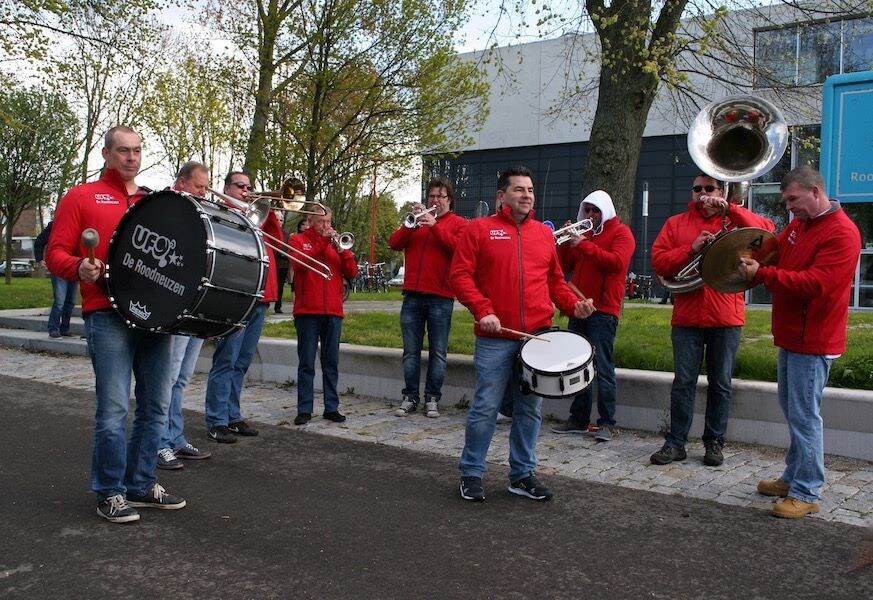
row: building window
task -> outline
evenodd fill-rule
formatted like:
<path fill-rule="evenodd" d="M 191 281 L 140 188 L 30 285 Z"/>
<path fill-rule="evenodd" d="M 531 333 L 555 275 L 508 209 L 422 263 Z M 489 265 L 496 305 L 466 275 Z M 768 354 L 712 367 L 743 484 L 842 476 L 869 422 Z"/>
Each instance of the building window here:
<path fill-rule="evenodd" d="M 755 60 L 756 68 L 755 87 L 760 88 L 793 85 L 808 85 L 822 83 L 830 75 L 868 70 L 873 68 L 873 17 L 827 22 L 798 24 L 781 28 L 755 31 Z"/>

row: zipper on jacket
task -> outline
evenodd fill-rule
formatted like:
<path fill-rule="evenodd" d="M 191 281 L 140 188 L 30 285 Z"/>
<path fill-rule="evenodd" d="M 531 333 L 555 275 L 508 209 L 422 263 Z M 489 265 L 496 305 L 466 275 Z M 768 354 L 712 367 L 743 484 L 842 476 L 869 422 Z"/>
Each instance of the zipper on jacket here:
<path fill-rule="evenodd" d="M 519 278 L 519 299 L 521 331 L 526 330 L 525 324 L 524 301 L 524 276 L 522 243 L 521 230 L 521 225 L 516 223 L 517 235 L 517 255 Z"/>

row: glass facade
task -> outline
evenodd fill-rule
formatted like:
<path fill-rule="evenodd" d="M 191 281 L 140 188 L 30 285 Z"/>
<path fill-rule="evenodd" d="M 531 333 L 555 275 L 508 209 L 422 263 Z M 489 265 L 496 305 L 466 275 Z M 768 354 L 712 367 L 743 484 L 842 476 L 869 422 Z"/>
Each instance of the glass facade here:
<path fill-rule="evenodd" d="M 821 83 L 830 75 L 863 71 L 873 69 L 873 18 L 867 17 L 835 21 L 797 24 L 778 28 L 755 31 L 755 60 L 756 70 L 755 87 L 759 88 L 816 84 Z"/>

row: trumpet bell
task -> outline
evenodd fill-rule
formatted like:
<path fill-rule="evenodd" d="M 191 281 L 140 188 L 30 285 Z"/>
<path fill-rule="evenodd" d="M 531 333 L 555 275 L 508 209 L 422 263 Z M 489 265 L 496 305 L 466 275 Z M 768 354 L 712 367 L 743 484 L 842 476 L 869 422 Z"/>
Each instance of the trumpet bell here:
<path fill-rule="evenodd" d="M 354 246 L 355 242 L 355 236 L 349 232 L 345 232 L 336 237 L 336 243 L 340 250 L 349 250 Z"/>
<path fill-rule="evenodd" d="M 779 161 L 787 148 L 788 138 L 788 127 L 780 110 L 767 100 L 752 95 L 733 95 L 711 103 L 702 109 L 692 122 L 687 136 L 689 153 L 695 164 L 705 173 L 716 179 L 730 183 L 753 180 L 770 171 Z"/>

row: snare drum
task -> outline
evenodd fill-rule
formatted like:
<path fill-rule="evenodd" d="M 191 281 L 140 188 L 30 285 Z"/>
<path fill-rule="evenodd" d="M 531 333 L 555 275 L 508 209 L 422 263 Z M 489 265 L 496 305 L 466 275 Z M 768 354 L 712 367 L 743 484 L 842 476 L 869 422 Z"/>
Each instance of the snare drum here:
<path fill-rule="evenodd" d="M 130 326 L 155 332 L 190 335 L 205 338 L 226 335 L 244 324 L 262 297 L 268 266 L 264 244 L 258 232 L 247 218 L 222 206 L 184 194 L 167 190 L 150 194 L 129 208 L 121 220 L 110 241 L 106 273 L 109 294 L 112 304 Z"/>
<path fill-rule="evenodd" d="M 537 334 L 540 339 L 528 339 L 521 345 L 520 358 L 522 365 L 522 378 L 532 393 L 545 398 L 561 398 L 574 396 L 589 386 L 595 378 L 594 353 L 591 343 L 583 335 L 570 331 L 555 330 Z"/>

